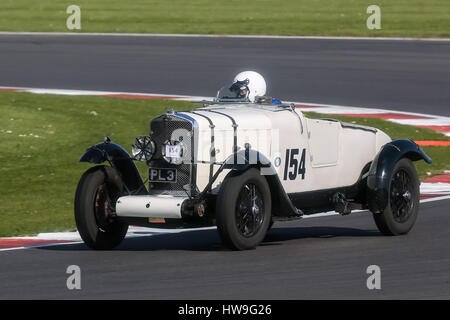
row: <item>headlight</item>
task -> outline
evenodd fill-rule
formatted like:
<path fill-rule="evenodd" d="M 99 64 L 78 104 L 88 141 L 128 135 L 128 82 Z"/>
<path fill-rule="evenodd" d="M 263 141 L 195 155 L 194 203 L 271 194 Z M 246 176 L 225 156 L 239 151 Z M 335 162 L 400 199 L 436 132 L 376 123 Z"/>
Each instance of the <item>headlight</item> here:
<path fill-rule="evenodd" d="M 162 153 L 164 158 L 168 163 L 177 164 L 181 164 L 183 160 L 183 155 L 185 154 L 186 150 L 185 145 L 180 141 L 167 141 L 163 144 Z"/>
<path fill-rule="evenodd" d="M 135 160 L 140 161 L 149 161 L 152 157 L 154 153 L 155 149 L 155 145 L 154 143 L 149 136 L 140 136 L 138 137 L 137 137 L 132 145 L 132 154 Z"/>

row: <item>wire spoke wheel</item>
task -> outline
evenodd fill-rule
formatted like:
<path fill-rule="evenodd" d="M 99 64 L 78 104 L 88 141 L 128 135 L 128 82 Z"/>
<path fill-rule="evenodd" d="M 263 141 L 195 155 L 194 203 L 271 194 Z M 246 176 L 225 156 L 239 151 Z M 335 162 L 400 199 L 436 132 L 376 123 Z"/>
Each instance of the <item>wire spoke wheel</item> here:
<path fill-rule="evenodd" d="M 403 235 L 408 233 L 414 225 L 418 215 L 420 199 L 420 184 L 416 169 L 410 159 L 404 158 L 399 160 L 392 171 L 390 178 L 389 186 L 385 188 L 388 198 L 387 204 L 383 211 L 373 214 L 377 227 L 382 234 L 390 236 L 395 235 Z"/>
<path fill-rule="evenodd" d="M 75 221 L 81 237 L 88 246 L 94 249 L 104 250 L 111 249 L 119 245 L 124 238 L 128 229 L 128 225 L 125 221 L 118 220 L 115 214 L 115 203 L 120 193 L 120 185 L 116 185 L 110 182 L 106 178 L 106 173 L 115 174 L 114 169 L 107 166 L 97 166 L 89 169 L 84 173 L 79 182 L 76 191 L 74 205 Z"/>
<path fill-rule="evenodd" d="M 101 232 L 106 232 L 108 228 L 113 221 L 113 214 L 114 212 L 112 206 L 114 202 L 112 201 L 110 196 L 109 191 L 108 185 L 105 183 L 100 185 L 97 189 L 95 197 L 94 208 L 94 213 L 97 224 Z"/>
<path fill-rule="evenodd" d="M 399 223 L 403 223 L 408 220 L 412 213 L 414 208 L 414 203 L 412 200 L 413 187 L 411 178 L 405 170 L 401 169 L 395 173 L 391 183 L 390 194 L 390 203 L 394 220 Z"/>
<path fill-rule="evenodd" d="M 263 198 L 260 192 L 255 184 L 248 183 L 243 186 L 240 193 L 236 206 L 236 225 L 238 230 L 241 235 L 248 238 L 254 236 L 258 232 L 262 225 L 264 220 L 264 205 Z"/>
<path fill-rule="evenodd" d="M 230 172 L 222 184 L 216 202 L 216 222 L 218 231 L 221 238 L 225 245 L 234 250 L 246 250 L 253 249 L 262 242 L 267 232 L 271 219 L 272 200 L 269 185 L 265 177 L 261 175 L 259 170 L 255 168 L 251 168 L 243 172 Z"/>

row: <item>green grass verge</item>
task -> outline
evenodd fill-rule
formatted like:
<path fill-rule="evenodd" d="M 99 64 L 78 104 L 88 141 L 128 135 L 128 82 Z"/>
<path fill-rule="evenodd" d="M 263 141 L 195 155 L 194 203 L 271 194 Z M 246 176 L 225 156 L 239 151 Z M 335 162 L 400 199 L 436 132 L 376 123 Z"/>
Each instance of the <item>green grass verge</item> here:
<path fill-rule="evenodd" d="M 42 95 L 25 93 L 0 92 L 0 110 L 2 110 L 0 120 L 0 220 L 0 236 L 26 235 L 43 232 L 74 230 L 73 203 L 76 186 L 81 175 L 91 165 L 77 162 L 86 148 L 101 141 L 104 135 L 110 136 L 113 141 L 123 146 L 130 152 L 132 142 L 136 136 L 148 133 L 149 120 L 155 116 L 164 112 L 166 108 L 187 109 L 193 107 L 189 102 L 154 100 L 124 99 L 103 97 Z M 429 130 L 397 125 L 389 122 L 373 119 L 353 119 L 359 123 L 374 126 L 387 131 L 394 138 L 432 139 L 446 140 L 445 136 L 437 134 Z M 426 176 L 426 172 L 438 172 L 449 168 L 450 148 L 426 148 L 426 152 L 435 160 L 433 166 L 417 165 L 421 176 Z M 141 172 L 145 173 L 145 165 L 140 167 Z"/>
<path fill-rule="evenodd" d="M 0 188 L 0 236 L 31 234 L 37 232 L 74 230 L 73 202 L 76 186 L 81 175 L 91 165 L 77 162 L 88 146 L 102 141 L 104 135 L 110 136 L 112 141 L 122 145 L 130 151 L 130 146 L 136 136 L 148 133 L 149 119 L 165 111 L 166 107 L 176 107 L 181 109 L 189 104 L 175 102 L 93 97 L 75 97 L 2 92 L 0 96 L 0 109 L 2 113 L 0 120 L 0 173 L 1 177 Z"/>
<path fill-rule="evenodd" d="M 71 3 L 81 7 L 81 32 L 108 32 L 229 34 L 309 35 L 354 36 L 397 36 L 420 37 L 450 37 L 450 2 L 446 0 L 380 0 L 373 2 L 362 0 L 341 0 L 337 1 L 321 0 L 261 0 L 255 1 L 219 0 L 215 1 L 205 0 L 137 0 L 133 1 L 111 0 L 81 0 L 73 1 L 51 0 L 1 0 L 0 5 L 0 31 L 67 31 L 66 24 L 67 16 L 66 9 Z M 366 26 L 367 6 L 375 4 L 381 8 L 381 30 L 368 30 Z"/>

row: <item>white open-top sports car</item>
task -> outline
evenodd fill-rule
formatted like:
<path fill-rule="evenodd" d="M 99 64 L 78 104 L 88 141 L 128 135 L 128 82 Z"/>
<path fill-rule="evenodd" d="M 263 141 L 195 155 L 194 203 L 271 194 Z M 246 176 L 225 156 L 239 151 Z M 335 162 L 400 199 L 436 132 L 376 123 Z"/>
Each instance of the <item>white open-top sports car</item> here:
<path fill-rule="evenodd" d="M 151 120 L 149 135 L 137 137 L 132 147 L 132 156 L 105 136 L 104 142 L 89 148 L 79 161 L 98 164 L 85 172 L 78 185 L 75 200 L 75 218 L 80 235 L 88 246 L 95 249 L 111 249 L 123 240 L 130 225 L 170 228 L 184 228 L 216 226 L 223 242 L 231 248 L 240 250 L 254 248 L 262 241 L 274 221 L 298 219 L 305 215 L 333 210 L 345 215 L 356 209 L 370 209 L 381 233 L 388 235 L 406 234 L 414 225 L 419 209 L 419 179 L 412 161 L 423 160 L 431 164 L 430 159 L 417 144 L 409 140 L 392 140 L 383 132 L 374 128 L 346 123 L 330 119 L 308 119 L 293 105 L 265 96 L 266 86 L 264 79 L 256 72 L 249 71 L 238 74 L 233 82 L 220 90 L 213 101 L 202 101 L 204 107 L 185 112 L 169 111 Z M 148 166 L 148 179 L 143 180 L 133 161 L 145 161 Z"/>

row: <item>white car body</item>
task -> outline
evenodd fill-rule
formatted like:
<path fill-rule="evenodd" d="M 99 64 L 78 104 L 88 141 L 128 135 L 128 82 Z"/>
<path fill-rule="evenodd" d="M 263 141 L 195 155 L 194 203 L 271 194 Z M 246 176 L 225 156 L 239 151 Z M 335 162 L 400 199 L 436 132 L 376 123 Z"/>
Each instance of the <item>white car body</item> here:
<path fill-rule="evenodd" d="M 210 158 L 208 153 L 211 147 L 211 132 L 209 122 L 199 114 L 208 117 L 214 125 L 214 147 L 220 151 L 216 157 L 216 168 L 233 153 L 233 124 L 229 117 L 232 117 L 237 125 L 237 145 L 240 151 L 244 149 L 246 143 L 270 160 L 274 169 L 279 176 L 286 193 L 293 193 L 335 188 L 343 186 L 350 186 L 357 182 L 364 166 L 372 161 L 383 145 L 391 141 L 388 135 L 378 129 L 340 122 L 335 120 L 311 119 L 304 116 L 302 112 L 294 108 L 288 108 L 275 105 L 265 106 L 254 104 L 242 105 L 238 103 L 228 105 L 213 105 L 203 108 L 196 109 L 193 113 L 188 113 L 198 124 L 198 140 L 197 159 L 201 162 L 209 162 Z M 306 151 L 305 173 L 303 178 L 297 174 L 294 179 L 289 179 L 289 173 L 292 173 L 294 168 L 287 168 L 287 178 L 284 174 L 288 161 L 286 161 L 286 150 L 300 150 L 295 158 L 300 162 L 303 150 Z M 197 185 L 201 191 L 209 181 L 209 165 L 199 163 L 197 173 Z M 218 187 L 230 169 L 223 171 L 214 185 Z M 281 159 L 277 167 L 277 158 Z M 216 113 L 210 111 L 217 111 L 222 114 Z M 217 187 L 214 191 L 219 192 Z"/>
<path fill-rule="evenodd" d="M 185 111 L 169 111 L 150 121 L 150 135 L 136 138 L 132 157 L 120 146 L 111 142 L 109 138 L 87 150 L 79 161 L 100 164 L 107 161 L 110 165 L 99 165 L 88 170 L 82 177 L 77 188 L 75 203 L 75 218 L 82 238 L 92 248 L 113 248 L 123 239 L 129 224 L 167 228 L 201 227 L 216 225 L 223 241 L 232 248 L 241 250 L 254 248 L 261 242 L 274 220 L 300 219 L 305 215 L 334 210 L 345 216 L 356 209 L 369 209 L 374 215 L 375 222 L 382 233 L 389 235 L 405 234 L 413 227 L 417 216 L 420 196 L 418 175 L 412 162 L 423 159 L 430 164 L 432 160 L 412 140 L 391 140 L 388 135 L 377 129 L 329 119 L 309 119 L 293 105 L 268 103 L 263 98 L 255 103 L 227 101 L 205 103 L 203 107 Z M 148 189 L 135 164 L 136 160 L 145 161 L 148 166 Z"/>

